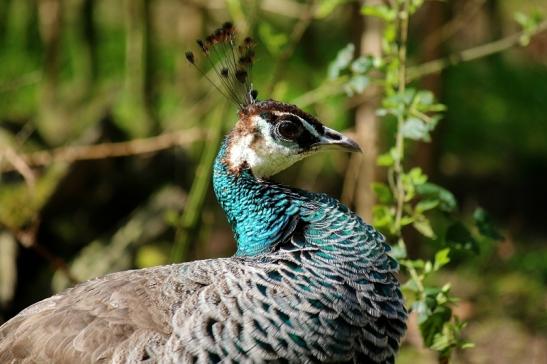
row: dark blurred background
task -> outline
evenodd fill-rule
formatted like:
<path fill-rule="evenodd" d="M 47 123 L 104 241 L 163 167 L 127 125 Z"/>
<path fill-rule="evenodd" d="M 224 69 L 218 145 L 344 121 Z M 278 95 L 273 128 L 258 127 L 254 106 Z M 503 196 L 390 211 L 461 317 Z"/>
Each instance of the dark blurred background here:
<path fill-rule="evenodd" d="M 10 318 L 23 308 L 75 283 L 114 271 L 233 254 L 235 247 L 230 229 L 212 194 L 209 168 L 221 135 L 235 122 L 235 110 L 185 61 L 184 52 L 222 22 L 232 19 L 243 34 L 252 34 L 259 44 L 252 78 L 261 98 L 271 97 L 301 105 L 332 127 L 355 134 L 365 149 L 364 166 L 349 164 L 347 154 L 317 155 L 289 169 L 276 179 L 303 188 L 337 195 L 368 219 L 373 201 L 369 183 L 383 175 L 372 167 L 377 154 L 392 144 L 393 125 L 380 122 L 367 110 L 377 108 L 374 97 L 345 95 L 338 89 L 325 87 L 328 66 L 348 42 L 366 48 L 380 41 L 380 32 L 362 17 L 358 1 L 224 0 L 0 0 L 0 323 Z M 420 86 L 430 89 L 448 108 L 430 143 L 414 145 L 410 164 L 422 166 L 432 180 L 453 191 L 466 218 L 478 205 L 488 211 L 505 236 L 501 243 L 481 245 L 479 255 L 462 255 L 437 279 L 451 282 L 461 301 L 454 310 L 470 323 L 464 334 L 477 346 L 456 356 L 456 363 L 545 363 L 547 351 L 547 35 L 543 31 L 528 44 L 470 62 L 464 62 L 418 80 Z M 514 19 L 515 12 L 547 11 L 544 0 L 461 0 L 427 2 L 411 20 L 409 59 L 411 66 L 512 35 L 520 29 Z M 433 355 L 422 348 L 411 330 L 399 362 L 431 362 Z M 418 256 L 426 250 L 417 238 L 411 250 Z"/>

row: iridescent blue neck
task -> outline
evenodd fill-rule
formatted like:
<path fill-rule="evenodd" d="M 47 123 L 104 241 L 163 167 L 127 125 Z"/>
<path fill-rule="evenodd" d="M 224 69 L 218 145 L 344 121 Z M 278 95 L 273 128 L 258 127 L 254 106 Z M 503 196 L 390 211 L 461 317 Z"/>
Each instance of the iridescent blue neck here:
<path fill-rule="evenodd" d="M 243 256 L 257 255 L 268 251 L 285 238 L 287 231 L 299 209 L 300 201 L 294 199 L 294 196 L 289 197 L 287 190 L 268 183 L 261 182 L 255 178 L 249 170 L 244 170 L 237 174 L 230 171 L 224 161 L 227 150 L 227 139 L 222 145 L 215 161 L 213 176 L 213 185 L 216 196 L 232 227 L 237 243 L 237 250 L 236 255 Z"/>

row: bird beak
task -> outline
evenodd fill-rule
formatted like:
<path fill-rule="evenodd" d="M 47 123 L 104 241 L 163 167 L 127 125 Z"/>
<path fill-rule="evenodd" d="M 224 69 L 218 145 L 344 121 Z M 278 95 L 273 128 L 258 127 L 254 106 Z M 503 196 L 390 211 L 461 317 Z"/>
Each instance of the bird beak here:
<path fill-rule="evenodd" d="M 347 151 L 352 152 L 362 152 L 360 146 L 353 140 L 345 136 L 339 132 L 335 130 L 325 127 L 325 131 L 319 142 L 313 146 L 321 150 L 335 149 Z"/>

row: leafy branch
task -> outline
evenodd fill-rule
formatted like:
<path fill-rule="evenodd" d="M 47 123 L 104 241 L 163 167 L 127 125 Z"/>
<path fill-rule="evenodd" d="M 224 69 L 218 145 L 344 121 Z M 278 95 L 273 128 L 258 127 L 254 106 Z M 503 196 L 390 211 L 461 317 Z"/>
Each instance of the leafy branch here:
<path fill-rule="evenodd" d="M 547 21 L 536 15 L 528 16 L 517 12 L 515 19 L 523 26 L 522 30 L 503 38 L 474 47 L 459 51 L 442 58 L 430 61 L 418 65 L 406 67 L 406 80 L 407 84 L 426 76 L 440 72 L 447 68 L 466 62 L 477 60 L 519 46 L 526 47 L 531 41 L 535 37 L 547 30 Z M 304 107 L 320 102 L 328 97 L 339 95 L 345 93 L 353 97 L 353 92 L 348 92 L 348 85 L 356 82 L 356 77 L 368 73 L 370 69 L 357 71 L 350 77 L 341 71 L 349 68 L 352 58 L 345 64 L 338 64 L 339 73 L 326 82 L 292 100 L 292 102 Z M 367 7 L 363 9 L 364 15 L 378 16 L 385 20 L 393 18 L 391 12 L 384 13 Z M 383 60 L 374 59 L 377 68 Z M 359 58 L 354 64 L 365 61 L 365 58 Z M 359 97 L 353 104 L 362 102 Z"/>
<path fill-rule="evenodd" d="M 373 223 L 397 242 L 392 253 L 397 257 L 407 278 L 403 288 L 407 303 L 412 311 L 417 315 L 419 327 L 424 345 L 438 353 L 439 363 L 448 363 L 454 350 L 472 347 L 461 335 L 466 324 L 453 314 L 452 307 L 459 300 L 450 293 L 450 284 L 446 283 L 440 287 L 430 284 L 431 278 L 450 262 L 450 255 L 456 250 L 478 253 L 478 238 L 498 240 L 502 237 L 493 229 L 485 210 L 478 209 L 474 215 L 474 227 L 462 222 L 455 199 L 451 192 L 440 186 L 431 182 L 419 167 L 404 168 L 408 165 L 406 151 L 407 145 L 415 141 L 429 142 L 433 131 L 442 116 L 445 106 L 437 101 L 431 92 L 408 86 L 409 82 L 459 62 L 468 61 L 489 55 L 519 44 L 526 45 L 533 36 L 544 30 L 547 25 L 537 16 L 528 17 L 521 15 L 515 17 L 524 30 L 507 38 L 464 51 L 457 56 L 430 62 L 414 68 L 406 65 L 409 18 L 422 6 L 422 0 L 398 0 L 379 5 L 363 5 L 362 14 L 379 18 L 384 21 L 383 40 L 383 56 L 377 57 L 364 55 L 354 60 L 354 48 L 351 44 L 342 49 L 329 68 L 329 82 L 342 81 L 340 89 L 350 96 L 361 93 L 372 81 L 383 86 L 382 108 L 378 111 L 379 116 L 396 121 L 396 128 L 393 147 L 378 157 L 377 164 L 387 169 L 387 182 L 375 182 L 372 186 L 379 202 L 373 207 Z M 425 238 L 433 242 L 437 248 L 431 259 L 416 259 L 408 256 L 406 233 L 407 229 L 413 229 Z M 326 84 L 302 98 L 312 98 L 322 94 Z"/>

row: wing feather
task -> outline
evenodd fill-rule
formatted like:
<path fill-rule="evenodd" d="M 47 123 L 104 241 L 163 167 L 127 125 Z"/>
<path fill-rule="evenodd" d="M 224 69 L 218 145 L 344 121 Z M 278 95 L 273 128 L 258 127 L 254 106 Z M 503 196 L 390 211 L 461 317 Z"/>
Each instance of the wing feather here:
<path fill-rule="evenodd" d="M 186 296 L 194 291 L 192 285 L 185 285 L 185 291 L 180 288 L 183 283 L 176 265 L 149 269 L 120 272 L 83 283 L 64 292 L 32 305 L 17 316 L 0 327 L 0 363 L 26 362 L 45 363 L 76 363 L 101 362 L 107 359 L 119 358 L 113 362 L 125 362 L 131 358 L 140 360 L 147 357 L 152 357 L 159 347 L 163 345 L 169 336 L 171 309 L 179 306 Z M 170 285 L 170 289 L 163 288 Z"/>

